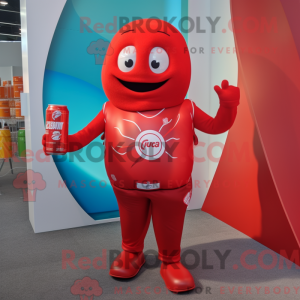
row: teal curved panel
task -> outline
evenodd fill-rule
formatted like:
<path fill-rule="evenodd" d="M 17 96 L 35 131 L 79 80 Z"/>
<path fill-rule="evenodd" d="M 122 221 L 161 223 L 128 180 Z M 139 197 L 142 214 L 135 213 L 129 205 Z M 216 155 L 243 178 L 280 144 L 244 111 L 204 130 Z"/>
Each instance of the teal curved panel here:
<path fill-rule="evenodd" d="M 101 76 L 102 64 L 101 47 L 109 43 L 121 25 L 121 21 L 125 23 L 129 22 L 136 18 L 144 18 L 155 17 L 169 20 L 173 17 L 176 17 L 173 25 L 177 28 L 183 11 L 187 11 L 187 0 L 154 0 L 150 1 L 130 0 L 125 1 L 117 0 L 106 1 L 102 0 L 68 0 L 63 10 L 57 25 L 48 54 L 44 78 L 43 97 L 43 108 L 44 116 L 48 104 L 60 104 L 67 105 L 70 113 L 69 124 L 69 134 L 75 133 L 88 124 L 98 113 L 102 108 L 104 102 L 108 101 L 102 89 Z M 61 176 L 67 186 L 62 188 L 68 188 L 74 198 L 84 210 L 95 220 L 106 219 L 118 216 L 118 205 L 106 173 L 103 157 L 104 150 L 102 142 L 98 136 L 92 143 L 81 150 L 64 156 L 53 156 L 54 161 Z M 108 29 L 101 33 L 96 32 L 101 24 Z"/>

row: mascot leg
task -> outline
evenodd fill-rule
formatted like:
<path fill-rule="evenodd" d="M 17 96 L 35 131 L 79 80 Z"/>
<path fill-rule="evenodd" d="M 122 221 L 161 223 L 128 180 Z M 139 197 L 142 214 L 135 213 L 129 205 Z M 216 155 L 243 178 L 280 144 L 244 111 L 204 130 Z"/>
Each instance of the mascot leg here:
<path fill-rule="evenodd" d="M 145 262 L 144 253 L 143 255 L 144 241 L 145 237 L 148 230 L 151 216 L 150 201 L 145 195 L 145 193 L 134 190 L 125 190 L 113 187 L 118 202 L 122 236 L 122 249 L 124 250 L 115 260 L 111 266 L 109 274 L 114 277 L 125 278 L 130 278 L 135 276 Z"/>
<path fill-rule="evenodd" d="M 127 190 L 113 188 L 117 198 L 119 207 L 122 236 L 122 247 L 124 251 L 117 257 L 111 266 L 110 271 L 110 275 L 114 277 L 125 278 L 130 278 L 135 276 L 145 262 L 143 251 L 144 245 L 144 240 L 149 227 L 150 219 L 152 214 L 154 230 L 159 250 L 159 259 L 162 261 L 160 273 L 168 289 L 174 292 L 181 292 L 191 290 L 195 287 L 193 278 L 189 271 L 180 263 L 180 246 L 184 221 L 187 205 L 184 201 L 191 190 L 191 185 L 186 185 L 180 188 L 172 190 L 143 191 Z"/>
<path fill-rule="evenodd" d="M 149 193 L 151 201 L 153 225 L 158 245 L 159 253 L 159 259 L 162 260 L 161 269 L 160 273 L 168 289 L 174 292 L 182 292 L 194 289 L 195 287 L 194 279 L 190 273 L 180 262 L 180 247 L 184 221 L 187 205 L 183 200 L 191 195 L 191 185 L 189 184 L 180 188 L 172 190 L 163 190 Z"/>

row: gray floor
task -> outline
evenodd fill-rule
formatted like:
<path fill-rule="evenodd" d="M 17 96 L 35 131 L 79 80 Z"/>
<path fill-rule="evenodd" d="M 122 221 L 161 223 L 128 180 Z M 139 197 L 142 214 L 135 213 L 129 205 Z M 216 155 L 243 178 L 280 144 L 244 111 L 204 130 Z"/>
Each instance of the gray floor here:
<path fill-rule="evenodd" d="M 103 291 L 102 296 L 95 296 L 93 300 L 102 299 L 177 299 L 181 298 L 194 299 L 300 299 L 300 270 L 296 270 L 295 264 L 289 270 L 285 264 L 283 269 L 279 269 L 279 263 L 271 270 L 264 270 L 258 263 L 258 255 L 265 247 L 211 216 L 199 210 L 187 212 L 182 242 L 182 251 L 186 254 L 190 251 L 185 260 L 187 264 L 193 265 L 195 261 L 193 253 L 197 252 L 201 259 L 191 271 L 195 279 L 197 290 L 177 295 L 167 291 L 160 275 L 156 256 L 150 254 L 147 258 L 148 267 L 143 267 L 140 272 L 133 280 L 117 280 L 110 277 L 108 268 L 112 250 L 120 250 L 120 223 L 112 223 L 46 233 L 34 234 L 28 219 L 28 204 L 22 201 L 22 191 L 13 188 L 12 182 L 18 172 L 23 172 L 25 169 L 15 169 L 15 175 L 8 173 L 10 164 L 6 163 L 4 168 L 0 173 L 0 195 L 1 264 L 0 299 L 50 299 L 77 299 L 83 300 L 90 299 L 71 294 L 71 288 L 75 281 L 87 277 L 97 280 Z M 78 267 L 79 258 L 86 257 L 91 260 L 102 255 L 103 248 L 107 250 L 106 268 L 98 270 L 92 266 L 85 270 Z M 75 256 L 74 262 L 76 269 L 62 267 L 62 250 L 70 250 L 74 252 Z M 241 265 L 240 259 L 242 252 L 253 248 L 258 254 L 249 256 L 246 262 L 257 265 L 256 270 L 248 270 Z M 145 244 L 145 250 L 157 251 L 153 230 L 151 225 Z M 231 251 L 225 262 L 225 269 L 220 268 L 220 262 L 214 250 L 219 250 L 223 254 L 227 250 Z M 205 266 L 203 251 L 207 253 L 207 263 L 211 268 Z M 263 261 L 267 264 L 272 263 L 268 254 Z M 24 167 L 24 163 L 20 164 L 14 163 L 14 167 Z M 236 270 L 233 265 L 239 266 Z M 297 295 L 295 289 L 299 288 Z"/>

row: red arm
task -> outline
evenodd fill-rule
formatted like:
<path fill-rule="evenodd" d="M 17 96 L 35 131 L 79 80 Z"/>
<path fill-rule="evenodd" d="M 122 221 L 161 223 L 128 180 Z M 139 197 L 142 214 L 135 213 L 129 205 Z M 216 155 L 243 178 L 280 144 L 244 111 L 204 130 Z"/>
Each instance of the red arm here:
<path fill-rule="evenodd" d="M 103 110 L 101 110 L 97 116 L 84 128 L 75 134 L 71 135 L 68 136 L 68 152 L 73 152 L 78 150 L 82 148 L 88 144 L 98 136 L 102 133 L 104 132 L 105 126 Z M 43 150 L 45 154 L 46 155 L 46 142 L 46 136 L 44 133 L 42 140 Z"/>
<path fill-rule="evenodd" d="M 228 81 L 224 80 L 222 83 L 222 89 L 215 85 L 215 90 L 219 96 L 220 102 L 220 107 L 214 119 L 208 115 L 196 106 L 195 105 L 194 118 L 194 127 L 199 130 L 206 133 L 211 134 L 218 134 L 223 133 L 230 129 L 234 122 L 237 114 L 237 107 L 239 103 L 240 93 L 239 88 L 232 86 L 228 86 Z"/>
<path fill-rule="evenodd" d="M 220 134 L 225 132 L 230 129 L 234 122 L 237 112 L 237 107 L 232 108 L 228 108 L 221 106 L 220 107 L 215 117 L 216 118 L 213 118 L 204 112 L 199 108 L 195 105 L 194 122 L 194 127 L 199 130 L 205 133 L 210 134 Z"/>
<path fill-rule="evenodd" d="M 78 150 L 84 147 L 92 141 L 102 133 L 104 132 L 105 126 L 103 111 L 102 109 L 97 116 L 84 128 L 78 132 L 72 135 L 68 135 L 68 152 L 73 152 Z"/>

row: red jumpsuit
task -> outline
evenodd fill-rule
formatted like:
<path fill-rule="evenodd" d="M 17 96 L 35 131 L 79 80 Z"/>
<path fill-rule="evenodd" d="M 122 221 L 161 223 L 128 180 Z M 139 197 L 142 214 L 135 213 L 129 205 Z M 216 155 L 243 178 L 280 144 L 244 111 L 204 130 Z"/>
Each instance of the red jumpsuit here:
<path fill-rule="evenodd" d="M 192 190 L 191 176 L 193 165 L 193 143 L 196 138 L 194 128 L 209 134 L 217 134 L 227 131 L 233 124 L 237 111 L 237 106 L 221 105 L 215 118 L 211 117 L 198 108 L 192 101 L 186 100 L 180 105 L 159 110 L 138 112 L 122 110 L 116 107 L 110 102 L 105 103 L 102 110 L 90 124 L 76 134 L 69 136 L 69 152 L 74 151 L 85 146 L 102 133 L 105 132 L 105 166 L 119 205 L 122 236 L 122 248 L 129 252 L 142 252 L 144 245 L 144 239 L 148 229 L 151 216 L 158 245 L 160 259 L 165 262 L 178 262 L 180 258 L 180 245 L 186 209 L 191 198 Z"/>
<path fill-rule="evenodd" d="M 159 250 L 159 257 L 162 261 L 160 274 L 169 290 L 177 292 L 186 291 L 194 288 L 195 284 L 191 274 L 180 262 L 180 245 L 185 213 L 192 193 L 193 144 L 197 139 L 193 129 L 197 129 L 209 134 L 217 134 L 227 131 L 234 122 L 239 102 L 239 88 L 230 85 L 225 79 L 222 83 L 222 88 L 214 86 L 220 100 L 220 107 L 215 118 L 210 117 L 189 100 L 184 100 L 189 87 L 191 76 L 191 63 L 188 46 L 183 36 L 174 26 L 162 20 L 154 19 L 135 20 L 125 25 L 115 34 L 108 47 L 101 73 L 103 90 L 109 100 L 94 120 L 78 133 L 69 136 L 69 151 L 75 151 L 83 147 L 103 133 L 105 137 L 105 164 L 108 176 L 118 201 L 122 234 L 122 246 L 123 250 L 110 267 L 110 275 L 114 277 L 129 278 L 135 276 L 146 260 L 142 251 L 151 216 Z M 135 259 L 137 268 L 130 264 L 128 268 L 126 262 L 128 253 Z M 45 150 L 45 135 L 42 142 Z M 195 65 L 194 68 L 202 68 Z"/>

